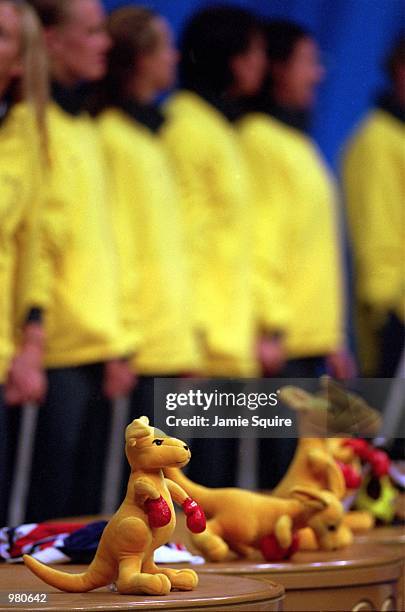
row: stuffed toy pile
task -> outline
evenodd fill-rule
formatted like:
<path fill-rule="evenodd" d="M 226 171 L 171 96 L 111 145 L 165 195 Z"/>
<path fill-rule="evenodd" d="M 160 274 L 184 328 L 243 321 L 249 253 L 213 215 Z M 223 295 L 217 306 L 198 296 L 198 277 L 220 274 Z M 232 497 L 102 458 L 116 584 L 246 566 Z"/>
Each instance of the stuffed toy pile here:
<path fill-rule="evenodd" d="M 322 377 L 320 393 L 311 394 L 297 387 L 285 387 L 280 392 L 280 400 L 300 413 L 302 426 L 305 434 L 300 437 L 294 458 L 286 474 L 271 495 L 264 495 L 244 490 L 230 488 L 210 489 L 191 482 L 178 468 L 165 470 L 166 475 L 190 492 L 202 507 L 209 518 L 206 531 L 202 534 L 192 536 L 193 543 L 204 556 L 212 561 L 222 561 L 228 558 L 231 551 L 242 557 L 250 557 L 258 548 L 267 561 L 277 561 L 289 558 L 296 550 L 329 550 L 342 548 L 353 542 L 353 531 L 366 531 L 374 525 L 373 518 L 369 512 L 344 512 L 343 502 L 360 486 L 362 479 L 362 457 L 356 448 L 366 442 L 348 438 L 306 437 L 308 431 L 325 435 L 325 431 L 337 435 L 341 432 L 375 435 L 380 427 L 380 415 L 360 397 L 347 391 L 328 377 Z M 368 458 L 371 463 L 380 466 L 384 463 L 380 452 L 370 447 Z"/>

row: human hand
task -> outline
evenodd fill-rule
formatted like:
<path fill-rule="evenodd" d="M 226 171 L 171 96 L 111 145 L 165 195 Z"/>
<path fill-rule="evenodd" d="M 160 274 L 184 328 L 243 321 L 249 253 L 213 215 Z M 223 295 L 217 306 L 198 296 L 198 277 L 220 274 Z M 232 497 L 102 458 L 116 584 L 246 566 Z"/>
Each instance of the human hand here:
<path fill-rule="evenodd" d="M 132 391 L 136 384 L 137 380 L 135 372 L 132 369 L 128 361 L 121 359 L 114 359 L 105 364 L 103 387 L 104 394 L 110 399 L 114 399 L 128 395 Z"/>

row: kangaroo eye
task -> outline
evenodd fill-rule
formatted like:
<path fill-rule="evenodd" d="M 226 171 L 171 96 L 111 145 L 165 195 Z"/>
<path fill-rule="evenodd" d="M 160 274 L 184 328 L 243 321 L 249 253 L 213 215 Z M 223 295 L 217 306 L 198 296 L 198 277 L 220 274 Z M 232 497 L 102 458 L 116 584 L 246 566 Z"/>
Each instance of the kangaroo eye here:
<path fill-rule="evenodd" d="M 330 525 L 326 528 L 330 531 L 336 531 L 337 527 L 337 526 L 332 524 Z"/>
<path fill-rule="evenodd" d="M 154 439 L 156 440 L 153 440 L 152 444 L 156 444 L 157 446 L 161 446 L 163 444 L 163 440 L 159 439 Z"/>

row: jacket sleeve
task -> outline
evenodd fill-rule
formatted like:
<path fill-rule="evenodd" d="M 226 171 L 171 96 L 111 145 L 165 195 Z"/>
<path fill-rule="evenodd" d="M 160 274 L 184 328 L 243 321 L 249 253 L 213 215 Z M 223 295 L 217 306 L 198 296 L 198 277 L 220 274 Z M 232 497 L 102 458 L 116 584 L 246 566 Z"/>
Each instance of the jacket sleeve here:
<path fill-rule="evenodd" d="M 251 316 L 251 306 L 249 244 L 250 223 L 244 173 L 241 167 L 233 132 L 219 141 L 219 130 L 211 132 L 211 126 L 207 126 L 207 133 L 189 117 L 187 123 L 177 118 L 167 129 L 164 137 L 175 169 L 189 231 L 188 241 L 192 246 L 191 254 L 194 286 L 197 290 L 198 297 L 195 301 L 195 319 L 199 328 L 203 331 L 208 354 L 231 362 L 245 358 L 249 351 Z"/>
<path fill-rule="evenodd" d="M 26 289 L 25 293 L 26 305 L 28 309 L 37 308 L 43 310 L 45 314 L 52 300 L 53 286 L 54 279 L 58 272 L 60 256 L 68 239 L 67 231 L 69 221 L 63 210 L 63 199 L 57 195 L 61 186 L 54 186 L 54 174 L 52 170 L 52 160 L 49 165 L 45 162 L 36 168 L 33 179 L 33 187 L 31 195 L 27 203 L 27 231 L 33 240 L 32 253 L 27 268 L 27 279 L 24 285 Z M 70 183 L 64 182 L 64 188 Z"/>
<path fill-rule="evenodd" d="M 377 312 L 383 313 L 395 307 L 403 289 L 398 271 L 399 262 L 403 262 L 405 258 L 405 245 L 401 243 L 400 230 L 401 220 L 398 216 L 398 184 L 401 171 L 391 158 L 384 139 L 379 137 L 379 132 L 369 130 L 354 139 L 344 159 L 343 168 L 343 180 L 349 221 L 356 265 L 358 295 L 361 301 Z"/>
<path fill-rule="evenodd" d="M 34 309 L 46 309 L 51 288 L 51 279 L 53 266 L 52 255 L 49 249 L 47 235 L 47 199 L 48 195 L 47 176 L 47 162 L 39 144 L 39 139 L 32 118 L 27 115 L 27 119 L 24 123 L 24 140 L 30 143 L 24 152 L 26 163 L 26 175 L 22 218 L 17 234 L 18 255 L 17 262 L 15 295 L 16 299 L 17 327 L 21 327 L 27 319 L 29 312 Z"/>
<path fill-rule="evenodd" d="M 107 174 L 111 217 L 117 255 L 120 325 L 123 333 L 127 339 L 132 352 L 136 351 L 141 341 L 142 334 L 141 330 L 142 326 L 139 304 L 140 278 L 140 270 L 142 266 L 142 254 L 139 247 L 137 214 L 139 191 L 136 190 L 136 177 L 130 166 L 130 162 L 122 147 L 114 145 L 108 134 L 101 131 L 106 161 L 109 169 Z"/>
<path fill-rule="evenodd" d="M 286 253 L 285 248 L 284 215 L 282 215 L 282 206 L 286 206 L 289 194 L 289 185 L 276 154 L 272 155 L 267 143 L 262 141 L 263 136 L 259 128 L 241 126 L 240 131 L 240 137 L 250 173 L 252 198 L 251 205 L 251 216 L 253 220 L 254 252 L 254 266 L 253 273 L 255 306 L 258 325 L 267 332 L 285 332 L 288 322 L 288 303 L 285 284 L 285 263 Z"/>

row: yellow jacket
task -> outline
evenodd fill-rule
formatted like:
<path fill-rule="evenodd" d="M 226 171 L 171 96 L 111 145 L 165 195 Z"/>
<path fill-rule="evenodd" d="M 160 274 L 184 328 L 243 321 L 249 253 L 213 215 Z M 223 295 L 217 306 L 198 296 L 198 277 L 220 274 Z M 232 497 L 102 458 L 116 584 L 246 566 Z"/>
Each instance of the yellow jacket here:
<path fill-rule="evenodd" d="M 199 334 L 203 356 L 203 373 L 214 376 L 249 376 L 255 373 L 253 352 L 254 338 L 254 318 L 251 285 L 250 244 L 249 191 L 247 178 L 235 131 L 222 114 L 196 94 L 184 91 L 174 95 L 169 102 L 167 108 L 169 119 L 162 131 L 162 137 L 171 156 L 176 178 L 180 187 L 192 270 L 193 290 L 193 312 L 195 324 Z"/>
<path fill-rule="evenodd" d="M 137 331 L 139 337 L 134 365 L 137 372 L 144 375 L 168 375 L 195 370 L 198 364 L 197 351 L 193 330 L 185 255 L 185 245 L 177 195 L 164 149 L 157 135 L 152 132 L 125 112 L 117 109 L 108 109 L 100 116 L 99 125 L 112 181 L 112 201 L 114 224 L 119 247 L 123 275 L 126 280 L 123 301 L 125 317 Z"/>
<path fill-rule="evenodd" d="M 277 142 L 278 130 L 267 119 L 264 115 L 254 114 L 238 122 L 238 128 L 243 150 L 250 174 L 252 190 L 251 209 L 251 216 L 254 225 L 253 230 L 254 266 L 253 273 L 256 316 L 258 323 L 262 329 L 268 332 L 288 332 L 288 297 L 286 293 L 285 270 L 288 247 L 285 240 L 285 231 L 284 227 L 286 220 L 283 214 L 283 200 L 280 196 L 280 181 L 275 180 L 270 168 L 269 151 L 269 142 L 273 141 L 276 148 L 285 146 L 285 139 L 282 132 L 280 142 Z"/>
<path fill-rule="evenodd" d="M 27 296 L 26 287 L 22 289 L 22 281 L 27 278 L 27 270 L 39 265 L 35 243 L 42 192 L 41 188 L 42 182 L 37 139 L 34 129 L 33 117 L 25 104 L 19 104 L 11 108 L 0 127 L 0 384 L 4 384 L 11 356 L 13 355 L 15 331 L 21 326 Z"/>
<path fill-rule="evenodd" d="M 388 311 L 394 311 L 403 322 L 405 318 L 405 180 L 404 176 L 405 162 L 405 128 L 401 121 L 386 111 L 376 110 L 367 117 L 349 143 L 344 159 L 343 170 L 343 178 L 356 267 L 357 295 L 360 302 L 370 307 L 378 317 L 384 319 Z"/>
<path fill-rule="evenodd" d="M 286 320 L 287 329 L 286 344 L 289 358 L 295 358 L 325 355 L 338 348 L 343 341 L 341 266 L 338 244 L 338 231 L 335 210 L 335 191 L 332 179 L 313 142 L 298 130 L 289 127 L 268 115 L 256 113 L 244 118 L 239 127 L 245 150 L 249 156 L 257 190 L 260 213 L 259 221 L 261 236 L 258 242 L 263 280 L 263 286 L 272 273 L 278 284 L 268 284 L 268 296 L 263 298 L 267 313 L 271 312 L 272 295 L 279 295 L 278 310 L 273 308 L 273 316 L 278 316 L 280 321 Z M 273 265 L 278 258 L 278 266 Z M 280 288 L 281 279 L 284 286 Z"/>
<path fill-rule="evenodd" d="M 133 351 L 134 343 L 122 321 L 119 305 L 120 300 L 118 259 L 114 242 L 105 176 L 104 160 L 97 130 L 91 119 L 86 114 L 72 115 L 53 103 L 49 106 L 48 121 L 50 140 L 50 169 L 47 182 L 47 194 L 41 233 L 42 249 L 47 255 L 47 265 L 43 265 L 36 277 L 35 287 L 32 291 L 32 302 L 45 309 L 46 353 L 46 366 L 51 367 L 67 367 L 99 362 L 125 355 Z"/>

